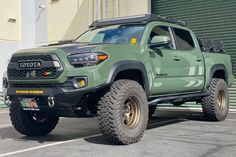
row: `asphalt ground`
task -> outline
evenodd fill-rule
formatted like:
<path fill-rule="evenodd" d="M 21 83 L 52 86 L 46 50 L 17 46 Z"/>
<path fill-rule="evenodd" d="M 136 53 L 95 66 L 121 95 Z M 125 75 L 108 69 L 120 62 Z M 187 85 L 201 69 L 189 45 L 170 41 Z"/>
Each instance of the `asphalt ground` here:
<path fill-rule="evenodd" d="M 199 109 L 174 108 L 158 108 L 153 118 L 150 119 L 147 130 L 141 141 L 135 144 L 122 146 L 113 145 L 107 142 L 105 138 L 101 134 L 98 127 L 96 118 L 84 119 L 61 118 L 59 123 L 55 130 L 47 136 L 34 138 L 30 137 L 27 137 L 16 132 L 10 122 L 7 109 L 0 109 L 0 157 L 6 156 L 23 157 L 74 157 L 129 157 L 165 157 L 236 157 L 236 112 L 232 111 L 224 122 L 212 122 L 206 121 L 203 115 Z"/>

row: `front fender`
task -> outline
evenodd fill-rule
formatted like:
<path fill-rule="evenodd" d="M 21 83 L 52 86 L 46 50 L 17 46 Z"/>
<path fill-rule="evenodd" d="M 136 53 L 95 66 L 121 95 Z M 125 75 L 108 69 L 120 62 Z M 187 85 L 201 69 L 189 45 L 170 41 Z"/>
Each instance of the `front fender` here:
<path fill-rule="evenodd" d="M 112 83 L 114 82 L 116 77 L 119 72 L 127 70 L 137 70 L 141 72 L 143 81 L 144 81 L 144 85 L 145 91 L 147 94 L 148 96 L 149 92 L 149 82 L 147 72 L 145 67 L 143 63 L 139 61 L 131 60 L 127 60 L 123 61 L 120 61 L 114 64 L 111 69 L 108 76 L 107 83 Z"/>

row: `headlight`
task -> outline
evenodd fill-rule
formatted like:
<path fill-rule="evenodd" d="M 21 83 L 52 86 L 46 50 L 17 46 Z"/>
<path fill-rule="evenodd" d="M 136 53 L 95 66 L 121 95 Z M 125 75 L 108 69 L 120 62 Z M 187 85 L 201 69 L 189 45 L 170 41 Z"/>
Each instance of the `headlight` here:
<path fill-rule="evenodd" d="M 82 54 L 73 54 L 68 56 L 68 59 L 71 65 L 82 67 L 80 66 L 92 66 L 97 64 L 100 63 L 108 58 L 108 55 L 103 53 L 86 53 Z"/>

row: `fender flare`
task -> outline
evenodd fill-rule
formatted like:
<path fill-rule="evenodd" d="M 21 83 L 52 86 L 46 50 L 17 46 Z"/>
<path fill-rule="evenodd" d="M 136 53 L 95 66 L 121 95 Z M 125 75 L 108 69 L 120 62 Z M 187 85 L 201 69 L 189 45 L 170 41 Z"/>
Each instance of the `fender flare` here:
<path fill-rule="evenodd" d="M 145 67 L 143 63 L 139 61 L 129 60 L 124 60 L 126 61 L 121 61 L 114 64 L 113 65 L 110 71 L 108 76 L 107 83 L 111 84 L 112 83 L 113 83 L 118 73 L 126 70 L 137 70 L 141 72 L 143 81 L 144 81 L 144 89 L 147 95 L 149 95 L 149 82 L 147 72 Z"/>
<path fill-rule="evenodd" d="M 228 84 L 228 80 L 227 69 L 226 70 L 225 65 L 221 64 L 217 64 L 213 66 L 212 66 L 210 71 L 209 78 L 207 83 L 207 87 L 209 87 L 210 83 L 210 81 L 212 78 L 214 73 L 218 70 L 223 70 L 225 72 L 224 75 L 226 83 Z"/>

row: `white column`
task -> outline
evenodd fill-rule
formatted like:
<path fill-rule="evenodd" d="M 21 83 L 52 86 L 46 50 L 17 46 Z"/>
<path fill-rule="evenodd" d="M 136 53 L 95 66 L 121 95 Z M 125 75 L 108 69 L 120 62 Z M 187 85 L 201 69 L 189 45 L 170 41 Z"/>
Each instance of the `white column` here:
<path fill-rule="evenodd" d="M 34 46 L 39 46 L 48 42 L 47 36 L 47 4 L 46 0 L 21 0 L 21 47 L 22 49 L 36 47 Z"/>
<path fill-rule="evenodd" d="M 36 27 L 35 20 L 36 22 L 35 15 L 35 0 L 21 0 L 21 44 L 20 46 L 22 49 L 27 48 L 34 47 L 36 42 Z"/>
<path fill-rule="evenodd" d="M 48 43 L 48 39 L 47 22 L 47 0 L 35 0 L 35 20 L 36 38 L 36 46 L 38 46 L 43 45 Z M 60 17 L 56 17 L 54 18 L 58 18 Z"/>

